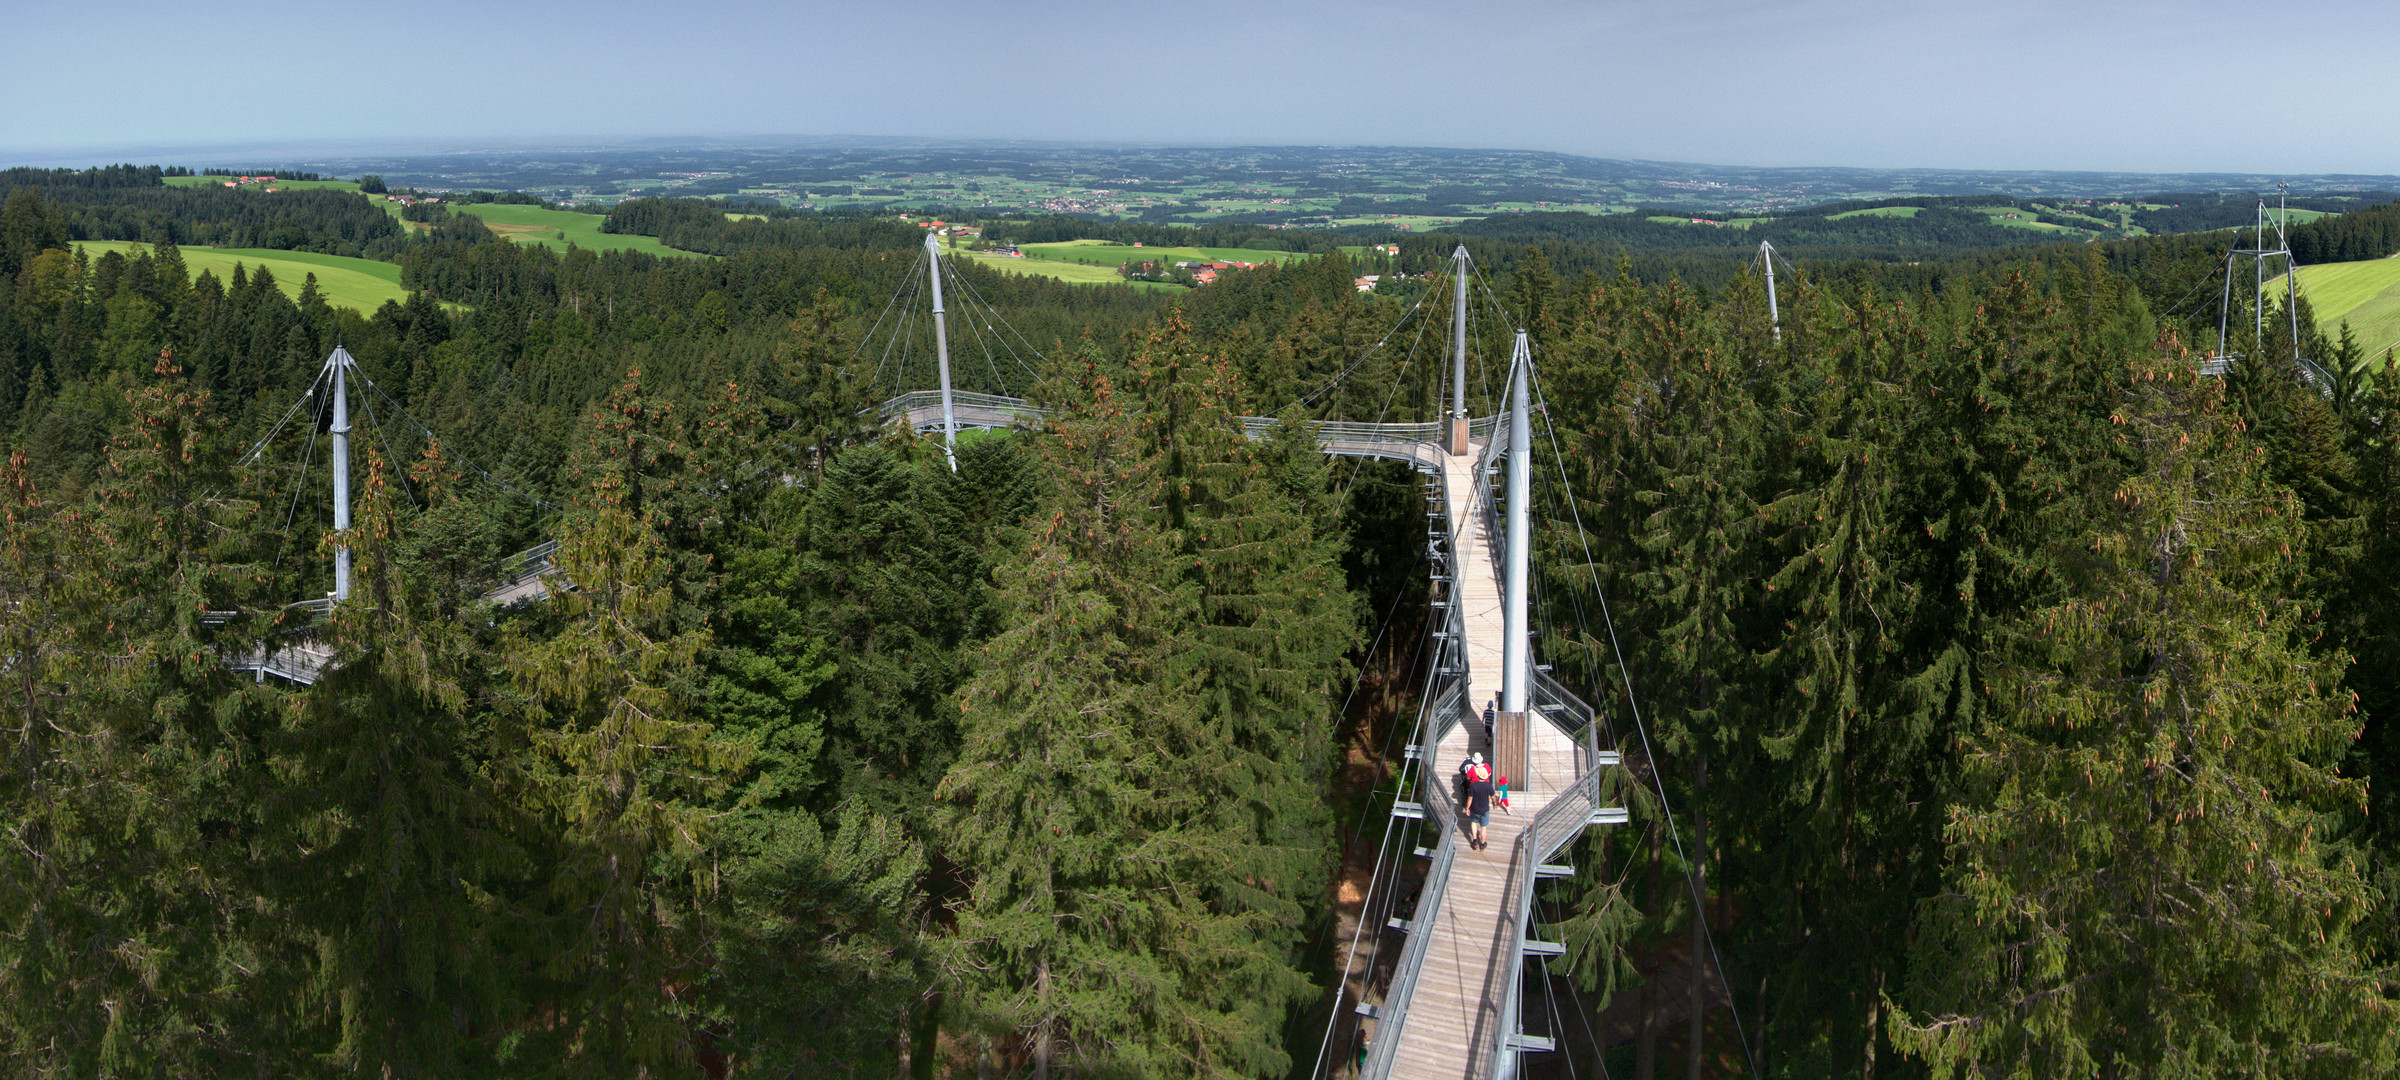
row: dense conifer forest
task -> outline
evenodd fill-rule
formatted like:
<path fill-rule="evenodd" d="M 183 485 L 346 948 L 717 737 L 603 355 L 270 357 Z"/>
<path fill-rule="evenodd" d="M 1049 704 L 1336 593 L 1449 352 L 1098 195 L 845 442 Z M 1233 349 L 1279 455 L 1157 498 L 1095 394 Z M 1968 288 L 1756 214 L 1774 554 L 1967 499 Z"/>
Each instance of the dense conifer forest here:
<path fill-rule="evenodd" d="M 667 199 L 627 203 L 611 224 L 718 254 L 689 260 L 507 245 L 474 226 L 403 237 L 384 211 L 345 191 L 262 204 L 133 172 L 0 179 L 0 674 L 9 743 L 0 807 L 0 1048 L 21 1076 L 1312 1076 L 1347 1060 L 1320 1061 L 1356 822 L 1390 800 L 1416 702 L 1424 517 L 1410 472 L 1319 455 L 1309 421 L 1434 419 L 1439 353 L 1373 347 L 1439 279 L 1363 294 L 1339 251 L 1171 295 L 956 269 L 1042 356 L 1030 386 L 961 366 L 966 388 L 1027 393 L 1053 411 L 1041 428 L 964 437 L 957 453 L 875 422 L 887 386 L 863 342 L 918 258 L 918 228 L 837 214 L 733 222 Z M 2367 1076 L 2395 1067 L 2400 826 L 2400 454 L 2389 428 L 2400 372 L 2341 334 L 2215 342 L 2222 235 L 1808 259 L 1781 279 L 1781 329 L 1738 254 L 1648 251 L 1561 233 L 1467 241 L 1535 346 L 1545 412 L 1541 659 L 1592 701 L 1630 764 L 1632 825 L 1590 833 L 1546 892 L 1584 1020 L 1612 1001 L 1634 1029 L 1539 1059 L 1540 1075 L 1872 1076 Z M 276 429 L 338 343 L 379 388 L 352 444 L 354 595 L 314 631 L 338 659 L 310 688 L 235 675 L 224 661 L 288 639 L 331 582 L 331 516 L 297 472 L 309 423 Z M 395 260 L 411 298 L 360 314 L 253 273 L 189 274 L 177 245 L 267 244 Z M 517 552 L 552 538 L 563 588 L 506 610 L 481 599 Z M 1703 913 L 1725 977 L 1698 1014 L 1663 991 Z M 1458 237 L 1409 237 L 1397 266 L 1436 274 Z M 130 233 L 148 247 L 88 258 L 70 241 Z M 1271 439 L 1243 439 L 1239 415 L 1287 417 Z M 1037 218 L 994 229 L 1050 239 L 1071 224 Z M 2252 358 L 2215 378 L 2199 362 L 2224 350 Z"/>

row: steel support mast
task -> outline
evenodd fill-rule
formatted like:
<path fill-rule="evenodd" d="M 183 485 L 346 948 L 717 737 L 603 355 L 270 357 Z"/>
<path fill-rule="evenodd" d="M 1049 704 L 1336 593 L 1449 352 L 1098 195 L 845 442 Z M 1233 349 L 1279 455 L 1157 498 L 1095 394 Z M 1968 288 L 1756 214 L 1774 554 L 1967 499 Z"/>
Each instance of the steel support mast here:
<path fill-rule="evenodd" d="M 1502 711 L 1517 714 L 1528 712 L 1531 700 L 1531 665 L 1528 608 L 1531 446 L 1529 385 L 1531 362 L 1527 331 L 1517 331 L 1511 362 L 1511 399 L 1508 413 L 1507 480 Z"/>
<path fill-rule="evenodd" d="M 955 449 L 957 426 L 953 397 L 942 287 L 938 229 L 928 233 L 925 245 L 932 291 L 932 309 L 941 395 L 945 453 L 951 472 L 957 472 Z"/>
<path fill-rule="evenodd" d="M 1453 455 L 1469 453 L 1469 419 L 1465 393 L 1466 371 L 1466 326 L 1469 255 L 1463 243 L 1456 247 L 1453 257 L 1454 294 L 1453 335 L 1452 410 L 1446 450 Z"/>
<path fill-rule="evenodd" d="M 345 536 L 351 527 L 349 491 L 349 425 L 345 376 L 353 361 L 344 348 L 337 346 L 327 363 L 332 367 L 333 418 L 331 430 L 334 529 L 344 538 L 335 551 L 335 602 L 349 599 L 352 553 Z"/>
<path fill-rule="evenodd" d="M 1780 342 L 1780 319 L 1773 264 L 1775 253 L 1769 241 L 1762 239 L 1759 246 L 1762 265 L 1764 269 L 1765 288 L 1770 311 L 1771 331 L 1775 341 Z"/>

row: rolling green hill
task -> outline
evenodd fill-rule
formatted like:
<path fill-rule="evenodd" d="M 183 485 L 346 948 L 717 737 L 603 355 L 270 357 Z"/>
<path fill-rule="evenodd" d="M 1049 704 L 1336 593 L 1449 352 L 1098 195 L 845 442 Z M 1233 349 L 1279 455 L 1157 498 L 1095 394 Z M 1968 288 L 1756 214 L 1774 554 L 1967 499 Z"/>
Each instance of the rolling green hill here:
<path fill-rule="evenodd" d="M 228 282 L 236 265 L 270 269 L 280 290 L 297 298 L 307 274 L 315 273 L 320 293 L 330 305 L 371 313 L 387 301 L 405 301 L 406 295 L 400 284 L 400 267 L 396 264 L 314 253 L 258 249 L 228 249 L 185 247 L 178 249 L 188 271 L 196 277 L 203 269 Z M 148 246 L 132 241 L 82 241 L 75 245 L 95 258 L 111 250 L 129 254 Z"/>
<path fill-rule="evenodd" d="M 1098 265 L 1112 268 L 1134 262 L 1158 259 L 1174 261 L 1278 262 L 1308 257 L 1304 253 L 1237 248 L 1134 246 L 1097 240 L 1077 240 L 1064 242 L 1026 244 L 1021 248 L 1029 259 Z"/>
<path fill-rule="evenodd" d="M 2301 267 L 2299 283 L 2321 328 L 2334 334 L 2345 320 L 2350 324 L 2360 344 L 2377 354 L 2400 343 L 2400 257 Z M 2268 289 L 2271 294 L 2279 287 L 2270 282 Z"/>
<path fill-rule="evenodd" d="M 450 205 L 453 212 L 475 215 L 503 238 L 520 244 L 537 244 L 564 252 L 570 244 L 587 250 L 604 251 L 625 250 L 665 256 L 708 257 L 668 247 L 652 236 L 600 232 L 599 226 L 605 219 L 604 215 L 578 213 L 517 204 L 479 203 Z"/>

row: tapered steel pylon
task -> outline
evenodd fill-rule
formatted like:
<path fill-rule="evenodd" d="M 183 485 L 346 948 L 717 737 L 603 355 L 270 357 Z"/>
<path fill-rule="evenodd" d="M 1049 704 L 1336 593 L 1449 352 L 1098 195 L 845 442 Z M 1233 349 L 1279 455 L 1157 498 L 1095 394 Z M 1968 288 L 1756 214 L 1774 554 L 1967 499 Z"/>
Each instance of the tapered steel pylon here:
<path fill-rule="evenodd" d="M 952 387 L 941 276 L 938 228 L 928 233 L 925 244 L 928 260 L 928 269 L 932 290 L 932 304 L 942 407 L 945 454 L 951 471 L 957 472 L 956 446 L 957 426 Z"/>
<path fill-rule="evenodd" d="M 332 419 L 331 434 L 334 530 L 345 539 L 336 548 L 334 598 L 337 603 L 349 599 L 352 553 L 345 536 L 351 527 L 349 497 L 349 424 L 347 394 L 347 375 L 356 363 L 342 346 L 337 346 L 327 361 L 332 377 Z"/>

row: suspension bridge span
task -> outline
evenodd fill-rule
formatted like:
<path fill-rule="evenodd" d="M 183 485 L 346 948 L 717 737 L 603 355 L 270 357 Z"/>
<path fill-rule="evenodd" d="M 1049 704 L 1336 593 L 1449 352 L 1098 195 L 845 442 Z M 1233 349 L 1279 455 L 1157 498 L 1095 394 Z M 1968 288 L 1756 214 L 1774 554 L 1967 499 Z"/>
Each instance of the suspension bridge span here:
<path fill-rule="evenodd" d="M 1531 449 L 1530 356 L 1522 333 L 1511 366 L 1509 408 L 1501 415 L 1420 423 L 1320 423 L 1315 434 L 1325 454 L 1406 462 L 1425 476 L 1435 659 L 1429 707 L 1406 756 L 1414 797 L 1395 801 L 1391 813 L 1428 824 L 1435 838 L 1414 854 L 1429 861 L 1412 913 L 1391 920 L 1407 942 L 1377 1000 L 1348 1002 L 1370 1029 L 1363 1077 L 1454 1080 L 1513 1077 L 1522 1055 L 1553 1050 L 1556 1035 L 1524 1031 L 1525 959 L 1564 954 L 1564 944 L 1536 938 L 1532 895 L 1538 879 L 1571 875 L 1572 868 L 1549 861 L 1590 826 L 1626 823 L 1626 810 L 1603 804 L 1605 774 L 1621 766 L 1618 753 L 1600 746 L 1593 708 L 1534 665 L 1528 629 Z M 897 396 L 882 406 L 884 420 L 923 433 L 1039 425 L 1044 411 L 1022 398 L 923 390 Z M 1470 849 L 1449 776 L 1472 753 L 1482 753 L 1510 783 L 1514 812 L 1492 815 L 1485 850 Z M 1245 433 L 1262 438 L 1278 422 L 1271 417 L 1243 417 Z M 1488 733 L 1478 706 L 1489 699 L 1498 705 Z"/>
<path fill-rule="evenodd" d="M 1537 938 L 1533 899 L 1537 881 L 1573 872 L 1550 861 L 1589 826 L 1625 823 L 1627 811 L 1603 804 L 1620 755 L 1601 745 L 1594 710 L 1536 664 L 1530 632 L 1533 366 L 1526 333 L 1517 331 L 1500 412 L 1476 419 L 1467 412 L 1467 253 L 1456 251 L 1450 402 L 1443 419 L 1424 423 L 1317 423 L 1314 436 L 1328 455 L 1405 462 L 1425 478 L 1432 673 L 1391 814 L 1430 837 L 1412 856 L 1426 861 L 1412 910 L 1389 921 L 1406 941 L 1388 976 L 1353 995 L 1347 968 L 1334 1005 L 1358 1018 L 1367 1049 L 1360 1075 L 1377 1080 L 1512 1080 L 1524 1055 L 1554 1050 L 1556 1034 L 1525 1031 L 1526 959 L 1564 954 L 1563 944 Z M 927 237 L 940 389 L 899 394 L 881 405 L 883 422 L 942 437 L 951 462 L 959 430 L 1040 426 L 1046 412 L 1025 398 L 957 391 L 951 384 L 938 246 Z M 335 661 L 308 630 L 349 596 L 349 550 L 337 546 L 333 592 L 298 604 L 303 629 L 276 646 L 226 660 L 235 670 L 308 685 Z M 334 521 L 337 534 L 348 528 L 349 385 L 352 380 L 397 412 L 338 346 L 314 385 L 276 430 L 312 402 L 331 415 Z M 1463 810 L 1452 793 L 1451 769 L 1473 752 L 1483 754 L 1511 786 L 1513 812 L 1493 815 L 1482 850 L 1467 845 Z M 550 541 L 494 565 L 488 599 L 503 605 L 540 598 L 558 581 Z M 1263 438 L 1280 422 L 1270 417 L 1242 417 L 1247 436 Z M 1478 704 L 1496 705 L 1488 727 Z M 272 430 L 251 452 L 254 458 L 276 435 Z"/>

